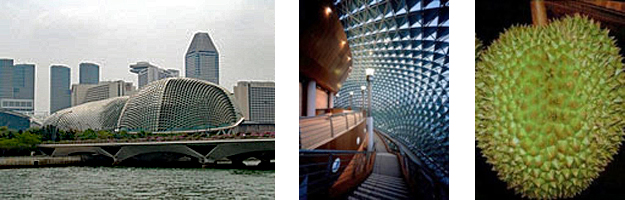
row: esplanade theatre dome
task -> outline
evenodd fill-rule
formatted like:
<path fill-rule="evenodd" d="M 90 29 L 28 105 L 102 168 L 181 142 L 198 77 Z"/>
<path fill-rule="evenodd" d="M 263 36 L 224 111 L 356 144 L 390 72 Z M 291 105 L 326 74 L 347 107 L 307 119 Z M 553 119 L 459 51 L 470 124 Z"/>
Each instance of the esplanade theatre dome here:
<path fill-rule="evenodd" d="M 44 126 L 51 125 L 63 130 L 72 130 L 83 131 L 87 129 L 100 130 L 117 130 L 159 132 L 168 131 L 209 130 L 235 126 L 242 121 L 243 117 L 231 93 L 221 86 L 205 81 L 187 78 L 170 78 L 152 82 L 130 97 L 118 97 L 84 104 L 59 111 L 46 119 Z"/>
<path fill-rule="evenodd" d="M 133 131 L 168 131 L 202 129 L 225 127 L 234 125 L 243 118 L 232 94 L 224 88 L 209 82 L 195 79 L 185 78 L 169 78 L 153 82 L 148 85 L 130 98 L 122 110 L 118 124 L 118 128 Z"/>
<path fill-rule="evenodd" d="M 49 117 L 44 122 L 44 126 L 52 125 L 59 129 L 66 131 L 73 130 L 81 131 L 89 129 L 96 130 L 113 130 L 117 125 L 117 120 L 122 108 L 130 97 L 124 96 L 122 97 L 116 97 L 98 101 L 90 102 L 58 111 Z"/>

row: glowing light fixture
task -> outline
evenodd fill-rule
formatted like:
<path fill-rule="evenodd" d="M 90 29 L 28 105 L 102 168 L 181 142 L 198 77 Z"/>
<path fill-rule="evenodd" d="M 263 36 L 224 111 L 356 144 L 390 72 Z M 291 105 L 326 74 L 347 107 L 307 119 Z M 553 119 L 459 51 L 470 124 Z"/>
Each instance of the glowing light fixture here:
<path fill-rule="evenodd" d="M 374 75 L 374 71 L 376 71 L 372 68 L 367 68 L 366 70 L 365 68 L 365 73 L 367 76 L 371 76 Z"/>

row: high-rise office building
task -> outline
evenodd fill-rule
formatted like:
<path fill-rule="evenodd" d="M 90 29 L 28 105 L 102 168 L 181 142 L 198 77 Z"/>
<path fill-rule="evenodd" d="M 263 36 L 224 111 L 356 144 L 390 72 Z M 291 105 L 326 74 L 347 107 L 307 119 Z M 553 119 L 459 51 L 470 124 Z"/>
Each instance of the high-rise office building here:
<path fill-rule="evenodd" d="M 35 72 L 35 64 L 15 64 L 13 72 L 13 98 L 18 99 L 34 99 Z"/>
<path fill-rule="evenodd" d="M 193 78 L 197 79 L 204 80 L 217 84 L 219 84 L 219 54 L 212 41 L 208 34 L 199 32 L 195 34 L 192 40 L 187 52 L 185 56 L 185 76 L 189 78 Z"/>
<path fill-rule="evenodd" d="M 12 98 L 13 96 L 12 80 L 13 70 L 13 60 L 11 59 L 0 59 L 0 99 L 5 98 Z"/>
<path fill-rule="evenodd" d="M 92 63 L 80 63 L 79 66 L 79 83 L 82 84 L 98 84 L 99 82 L 99 65 Z"/>
<path fill-rule="evenodd" d="M 96 85 L 92 84 L 76 84 L 72 85 L 71 90 L 71 105 L 74 106 L 89 102 L 102 100 L 110 98 L 115 97 L 130 95 L 135 91 L 135 88 L 131 82 L 125 82 L 121 80 L 116 81 L 103 81 Z"/>
<path fill-rule="evenodd" d="M 60 65 L 52 65 L 50 69 L 50 113 L 53 113 L 57 111 L 71 106 L 70 85 L 70 68 L 66 66 Z"/>
<path fill-rule="evenodd" d="M 20 64 L 14 65 L 12 59 L 0 59 L 0 108 L 10 110 L 24 114 L 32 114 L 34 111 L 34 83 L 35 65 L 31 64 Z"/>
<path fill-rule="evenodd" d="M 147 62 L 138 62 L 135 64 L 130 65 L 130 72 L 138 74 L 138 83 L 139 89 L 151 82 L 154 81 L 166 78 L 175 77 L 179 77 L 179 71 L 174 69 L 162 69 L 158 67 Z"/>
<path fill-rule="evenodd" d="M 236 100 L 237 101 L 246 120 L 249 121 L 264 123 L 275 123 L 275 82 L 271 81 L 239 81 L 235 87 L 234 85 L 234 92 Z"/>

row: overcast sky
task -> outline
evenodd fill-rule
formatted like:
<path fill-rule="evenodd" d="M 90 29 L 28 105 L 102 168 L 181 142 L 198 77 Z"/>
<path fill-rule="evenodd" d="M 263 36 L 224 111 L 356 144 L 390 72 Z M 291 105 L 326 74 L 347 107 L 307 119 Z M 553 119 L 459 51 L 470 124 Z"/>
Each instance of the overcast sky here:
<path fill-rule="evenodd" d="M 100 80 L 120 80 L 131 81 L 137 86 L 137 75 L 129 72 L 129 64 L 144 60 L 161 67 L 178 69 L 184 76 L 184 55 L 195 32 L 208 32 L 220 53 L 220 84 L 230 90 L 237 80 L 274 80 L 275 49 L 274 44 L 274 0 L 202 0 L 192 1 L 178 0 L 156 1 L 82 1 L 52 1 L 11 0 L 0 2 L 0 58 L 13 58 L 15 63 L 36 63 L 35 111 L 49 111 L 49 68 L 51 64 L 63 64 L 71 68 L 72 84 L 78 83 L 78 64 L 84 61 L 100 63 Z"/>

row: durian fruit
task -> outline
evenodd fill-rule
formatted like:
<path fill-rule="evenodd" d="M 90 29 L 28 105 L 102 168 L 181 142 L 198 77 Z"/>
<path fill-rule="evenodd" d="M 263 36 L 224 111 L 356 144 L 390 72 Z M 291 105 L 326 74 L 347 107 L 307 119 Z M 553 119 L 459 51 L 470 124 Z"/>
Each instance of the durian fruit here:
<path fill-rule="evenodd" d="M 475 56 L 476 62 L 479 61 L 479 58 L 483 49 L 483 45 L 481 41 L 476 37 L 475 38 L 475 51 L 476 55 Z"/>
<path fill-rule="evenodd" d="M 480 60 L 480 57 L 483 51 L 484 46 L 483 45 L 481 41 L 476 36 L 475 39 L 475 60 L 476 64 L 475 68 L 475 72 L 479 71 L 477 64 Z M 476 91 L 477 93 L 477 90 Z"/>
<path fill-rule="evenodd" d="M 601 29 L 599 24 L 586 17 L 575 15 L 556 20 L 545 26 L 515 26 L 507 30 L 483 52 L 478 63 L 479 69 L 476 73 L 476 138 L 483 155 L 501 180 L 507 183 L 508 187 L 524 197 L 546 199 L 572 197 L 587 188 L 612 159 L 623 139 L 623 129 L 625 125 L 625 74 L 619 50 L 605 28 Z"/>

